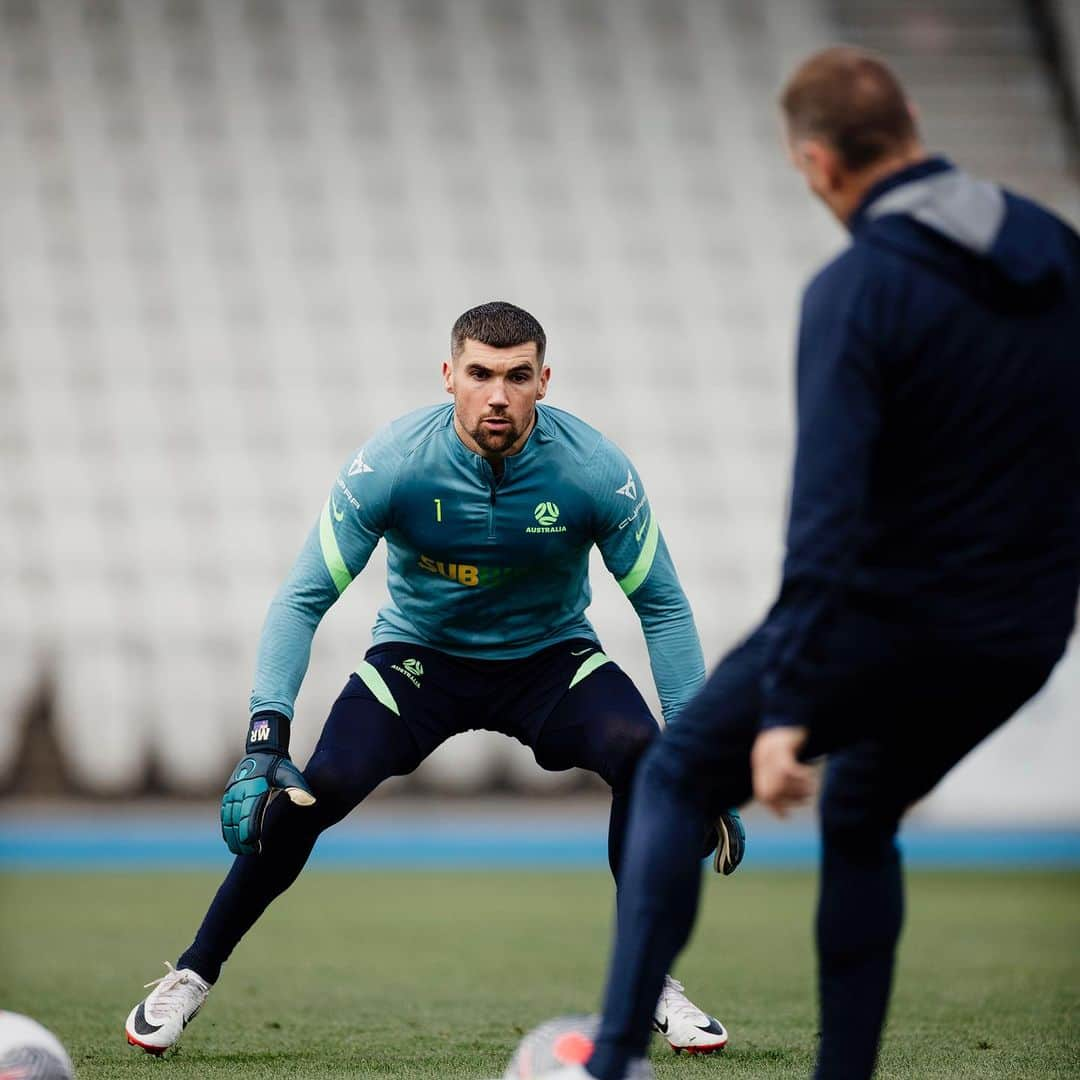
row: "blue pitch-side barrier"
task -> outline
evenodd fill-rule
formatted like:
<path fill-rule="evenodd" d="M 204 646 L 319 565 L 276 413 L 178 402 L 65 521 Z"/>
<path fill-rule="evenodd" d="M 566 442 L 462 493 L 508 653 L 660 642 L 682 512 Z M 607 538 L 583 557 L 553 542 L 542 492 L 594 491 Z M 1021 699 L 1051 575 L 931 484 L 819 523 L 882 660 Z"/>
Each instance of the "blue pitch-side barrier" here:
<path fill-rule="evenodd" d="M 485 820 L 443 821 L 348 822 L 322 837 L 311 860 L 314 866 L 326 868 L 518 868 L 522 869 L 599 868 L 606 865 L 606 828 L 599 820 L 571 824 L 529 819 L 511 821 Z M 131 823 L 55 818 L 0 822 L 0 872 L 18 870 L 62 870 L 223 869 L 231 858 L 211 822 L 170 819 L 139 820 L 135 811 Z M 915 826 L 905 830 L 900 839 L 908 866 L 948 868 L 1080 868 L 1080 829 L 948 829 Z M 752 822 L 745 868 L 801 868 L 815 865 L 819 848 L 817 831 L 805 825 L 764 826 Z"/>

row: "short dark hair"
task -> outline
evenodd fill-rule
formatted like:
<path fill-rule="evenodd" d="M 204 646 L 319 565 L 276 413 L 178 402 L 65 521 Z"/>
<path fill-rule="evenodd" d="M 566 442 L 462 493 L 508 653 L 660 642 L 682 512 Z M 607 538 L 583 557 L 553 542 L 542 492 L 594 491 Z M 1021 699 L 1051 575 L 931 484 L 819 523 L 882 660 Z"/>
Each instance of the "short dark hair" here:
<path fill-rule="evenodd" d="M 904 90 L 898 78 L 885 61 L 874 53 L 851 46 L 833 46 L 813 54 L 799 66 L 782 91 L 780 101 L 791 135 L 796 138 L 820 138 L 833 146 L 847 169 L 858 171 L 893 153 L 902 150 L 918 139 L 918 131 Z"/>
<path fill-rule="evenodd" d="M 546 347 L 546 335 L 538 320 L 525 310 L 505 301 L 491 301 L 472 308 L 462 314 L 454 323 L 451 333 L 451 357 L 456 360 L 460 355 L 468 338 L 496 348 L 508 348 L 531 342 L 535 343 L 538 360 L 542 365 Z"/>

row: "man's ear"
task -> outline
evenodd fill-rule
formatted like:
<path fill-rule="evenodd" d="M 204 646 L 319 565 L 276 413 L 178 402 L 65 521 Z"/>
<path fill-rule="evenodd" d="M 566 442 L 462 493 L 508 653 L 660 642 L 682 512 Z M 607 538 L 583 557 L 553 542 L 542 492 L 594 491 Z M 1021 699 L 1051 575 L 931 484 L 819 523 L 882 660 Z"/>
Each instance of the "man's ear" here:
<path fill-rule="evenodd" d="M 451 361 L 444 361 L 442 365 L 442 372 L 444 383 L 444 387 L 447 393 L 454 394 L 453 381 L 453 366 Z"/>
<path fill-rule="evenodd" d="M 551 372 L 549 367 L 544 366 L 541 370 L 538 382 L 537 401 L 545 397 Z"/>
<path fill-rule="evenodd" d="M 797 167 L 807 180 L 812 190 L 818 193 L 838 191 L 845 185 L 845 175 L 840 157 L 836 150 L 825 141 L 815 138 L 801 138 L 792 143 L 792 157 Z"/>
<path fill-rule="evenodd" d="M 827 156 L 827 148 L 818 140 L 803 138 L 796 141 L 793 148 L 793 153 L 797 163 L 803 170 L 808 170 L 820 175 L 823 170 Z"/>
<path fill-rule="evenodd" d="M 839 154 L 830 148 L 824 147 L 822 153 L 822 167 L 831 191 L 840 191 L 845 187 L 850 176 L 843 167 Z"/>

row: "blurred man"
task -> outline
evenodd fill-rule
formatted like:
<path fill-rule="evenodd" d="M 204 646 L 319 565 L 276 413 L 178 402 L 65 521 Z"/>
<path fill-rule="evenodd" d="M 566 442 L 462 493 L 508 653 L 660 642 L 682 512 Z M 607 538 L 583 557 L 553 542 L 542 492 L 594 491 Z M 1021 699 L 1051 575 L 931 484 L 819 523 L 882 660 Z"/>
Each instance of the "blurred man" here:
<path fill-rule="evenodd" d="M 704 663 L 694 621 L 639 475 L 627 458 L 598 432 L 568 413 L 537 404 L 547 393 L 546 334 L 531 314 L 501 301 L 474 308 L 457 319 L 451 334 L 451 360 L 442 365 L 444 384 L 454 403 L 417 410 L 389 424 L 344 464 L 317 523 L 270 609 L 260 643 L 245 756 L 231 776 L 222 804 L 222 832 L 236 859 L 190 947 L 127 1019 L 127 1040 L 154 1054 L 170 1048 L 202 1005 L 226 958 L 272 900 L 295 881 L 322 830 L 338 822 L 389 776 L 411 773 L 449 735 L 480 728 L 502 732 L 529 746 L 545 769 L 585 768 L 599 774 L 612 788 L 608 860 L 618 879 L 632 772 L 658 726 L 632 681 L 604 654 L 584 611 L 590 601 L 588 554 L 595 543 L 640 618 L 664 715 L 670 722 L 704 682 Z M 379 611 L 369 650 L 333 707 L 303 774 L 288 758 L 291 717 L 319 620 L 364 567 L 381 536 L 387 540 L 389 602 Z M 675 979 L 657 988 L 654 1021 L 674 1048 L 707 1051 L 722 1048 L 728 1037 L 721 1023 L 692 1004 Z M 719 838 L 717 868 L 730 873 L 741 858 L 744 837 L 736 811 L 699 835 Z"/>
<path fill-rule="evenodd" d="M 820 1080 L 860 1080 L 873 1074 L 902 918 L 902 877 L 895 836 L 902 813 L 1041 688 L 1063 652 L 1073 626 L 1080 571 L 1080 239 L 1042 208 L 926 154 L 902 87 L 881 60 L 853 48 L 831 48 L 805 61 L 782 94 L 791 158 L 811 189 L 851 232 L 852 245 L 813 279 L 804 296 L 798 348 L 798 434 L 783 581 L 779 598 L 764 624 L 720 663 L 702 692 L 644 758 L 636 782 L 620 889 L 619 922 L 600 1035 L 590 1061 L 559 1075 L 618 1080 L 645 1049 L 652 1001 L 694 922 L 699 890 L 698 838 L 711 812 L 756 797 L 780 814 L 812 794 L 808 759 L 829 752 L 820 809 L 824 845 L 816 932 L 822 1033 L 815 1076 Z"/>

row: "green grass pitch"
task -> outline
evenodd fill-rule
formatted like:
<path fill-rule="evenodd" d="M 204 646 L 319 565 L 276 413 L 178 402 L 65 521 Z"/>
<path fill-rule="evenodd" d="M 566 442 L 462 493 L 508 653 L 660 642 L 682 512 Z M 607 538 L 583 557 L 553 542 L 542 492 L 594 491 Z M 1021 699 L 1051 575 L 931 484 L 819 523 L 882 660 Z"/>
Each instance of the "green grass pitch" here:
<path fill-rule="evenodd" d="M 0 880 L 0 1005 L 41 1019 L 67 1043 L 81 1080 L 220 1078 L 487 1078 L 499 1076 L 520 1033 L 554 1014 L 595 1010 L 608 949 L 612 901 L 609 882 L 601 872 L 317 872 L 306 873 L 242 944 L 178 1051 L 158 1061 L 125 1046 L 121 1024 L 147 981 L 186 944 L 217 880 L 205 874 L 9 874 Z M 1046 1078 L 1080 1076 L 1080 873 L 919 873 L 909 874 L 908 917 L 892 1013 L 879 1073 L 882 1078 Z M 678 969 L 695 1001 L 718 1013 L 732 1033 L 729 1049 L 713 1058 L 676 1057 L 655 1039 L 652 1052 L 659 1078 L 803 1078 L 809 1073 L 816 1037 L 810 928 L 815 879 L 807 873 L 746 871 L 727 880 L 708 876 L 701 921 Z"/>

